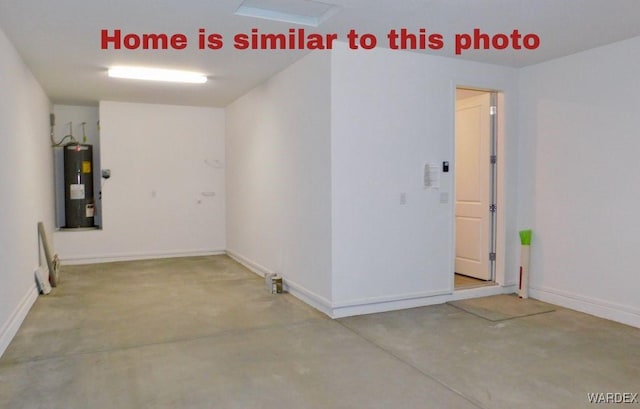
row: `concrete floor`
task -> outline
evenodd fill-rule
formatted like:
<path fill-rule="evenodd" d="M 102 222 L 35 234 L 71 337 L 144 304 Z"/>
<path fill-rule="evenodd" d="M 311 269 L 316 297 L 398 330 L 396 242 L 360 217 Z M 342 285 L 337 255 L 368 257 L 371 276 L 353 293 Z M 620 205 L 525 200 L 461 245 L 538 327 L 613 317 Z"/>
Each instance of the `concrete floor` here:
<path fill-rule="evenodd" d="M 291 296 L 267 294 L 261 279 L 225 256 L 216 256 L 64 267 L 61 285 L 51 295 L 40 297 L 0 362 L 0 408 L 246 408 L 546 408 L 588 408 L 587 392 L 640 392 L 640 330 L 561 308 L 554 312 L 499 322 L 487 321 L 448 305 L 443 305 L 336 320 L 331 320 Z"/>

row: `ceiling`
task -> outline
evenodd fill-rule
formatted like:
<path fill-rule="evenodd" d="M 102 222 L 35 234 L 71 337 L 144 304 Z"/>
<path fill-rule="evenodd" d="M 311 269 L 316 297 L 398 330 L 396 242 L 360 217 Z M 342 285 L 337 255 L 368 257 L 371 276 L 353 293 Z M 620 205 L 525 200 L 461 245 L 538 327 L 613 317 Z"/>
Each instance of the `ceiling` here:
<path fill-rule="evenodd" d="M 234 15 L 243 0 L 166 0 L 144 1 L 120 0 L 97 1 L 81 0 L 0 0 L 0 25 L 55 104 L 93 105 L 103 100 L 223 107 L 303 56 L 306 51 L 262 50 L 234 50 L 230 40 L 236 33 L 249 33 L 253 27 L 265 33 L 287 33 L 289 28 L 303 26 Z M 322 0 L 339 6 L 339 11 L 317 27 L 305 27 L 308 33 L 336 33 L 342 41 L 350 29 L 375 34 L 383 47 L 389 29 L 405 28 L 416 30 L 426 28 L 428 33 L 443 34 L 445 47 L 430 54 L 516 67 L 522 67 L 640 35 L 640 0 Z M 522 34 L 535 33 L 542 39 L 538 50 L 467 51 L 460 56 L 454 56 L 453 40 L 456 33 L 471 33 L 475 27 L 489 34 L 510 33 L 517 28 Z M 199 71 L 208 74 L 210 81 L 204 85 L 180 85 L 109 79 L 105 71 L 111 65 L 143 65 Z M 184 50 L 102 50 L 100 40 L 101 29 L 121 29 L 123 33 L 181 33 L 187 36 L 190 45 Z M 218 50 L 201 50 L 196 46 L 199 28 L 224 35 L 225 47 Z M 287 0 L 302 3 L 309 0 Z"/>

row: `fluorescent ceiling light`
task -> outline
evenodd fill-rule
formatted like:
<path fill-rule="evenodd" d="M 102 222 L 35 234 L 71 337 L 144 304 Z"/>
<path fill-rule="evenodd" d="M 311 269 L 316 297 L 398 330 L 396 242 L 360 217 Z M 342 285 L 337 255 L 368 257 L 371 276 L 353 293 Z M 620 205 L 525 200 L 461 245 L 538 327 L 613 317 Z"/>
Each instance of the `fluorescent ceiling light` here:
<path fill-rule="evenodd" d="M 206 83 L 207 79 L 206 75 L 199 73 L 186 71 L 141 67 L 119 66 L 109 68 L 108 73 L 109 77 L 116 78 L 134 79 L 155 81 L 189 83 L 195 83 L 199 84 Z"/>
<path fill-rule="evenodd" d="M 340 9 L 336 6 L 331 4 L 310 0 L 299 1 L 293 0 L 244 0 L 234 14 L 238 15 L 283 22 L 316 27 L 333 15 Z"/>

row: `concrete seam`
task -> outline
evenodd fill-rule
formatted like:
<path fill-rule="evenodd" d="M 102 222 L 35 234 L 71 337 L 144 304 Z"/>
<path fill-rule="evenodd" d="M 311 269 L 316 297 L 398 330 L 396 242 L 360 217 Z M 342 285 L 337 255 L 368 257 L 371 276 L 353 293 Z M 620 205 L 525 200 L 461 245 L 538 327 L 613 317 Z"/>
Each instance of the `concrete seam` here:
<path fill-rule="evenodd" d="M 171 339 L 163 341 L 144 343 L 133 345 L 128 345 L 110 348 L 98 349 L 65 354 L 46 356 L 25 360 L 11 361 L 0 364 L 0 368 L 4 367 L 24 365 L 58 359 L 64 359 L 95 354 L 109 353 L 136 349 L 161 345 L 166 345 L 212 338 L 217 338 L 227 335 L 239 334 L 245 332 L 262 331 L 260 330 L 275 329 L 282 330 L 288 328 L 305 325 L 317 321 L 330 321 L 329 318 L 319 317 L 321 318 L 309 318 L 296 322 L 279 325 L 269 325 L 246 328 L 229 329 L 210 334 L 205 334 L 197 336 Z"/>
<path fill-rule="evenodd" d="M 473 405 L 480 409 L 487 409 L 478 402 L 435 376 L 423 370 L 407 360 L 406 360 L 392 351 L 380 345 L 373 340 L 365 336 L 341 321 L 337 320 L 334 321 L 362 339 L 399 361 L 406 365 L 427 378 L 432 380 L 439 384 L 448 390 L 459 396 Z"/>

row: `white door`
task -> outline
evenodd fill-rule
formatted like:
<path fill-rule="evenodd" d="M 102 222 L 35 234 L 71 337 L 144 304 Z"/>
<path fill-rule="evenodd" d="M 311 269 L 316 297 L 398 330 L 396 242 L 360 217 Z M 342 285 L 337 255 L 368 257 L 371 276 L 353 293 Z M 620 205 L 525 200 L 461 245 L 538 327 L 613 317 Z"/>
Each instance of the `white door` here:
<path fill-rule="evenodd" d="M 455 272 L 484 280 L 490 280 L 491 276 L 489 255 L 490 249 L 490 150 L 491 136 L 490 113 L 490 92 L 456 101 L 455 167 L 455 221 L 456 243 Z"/>

